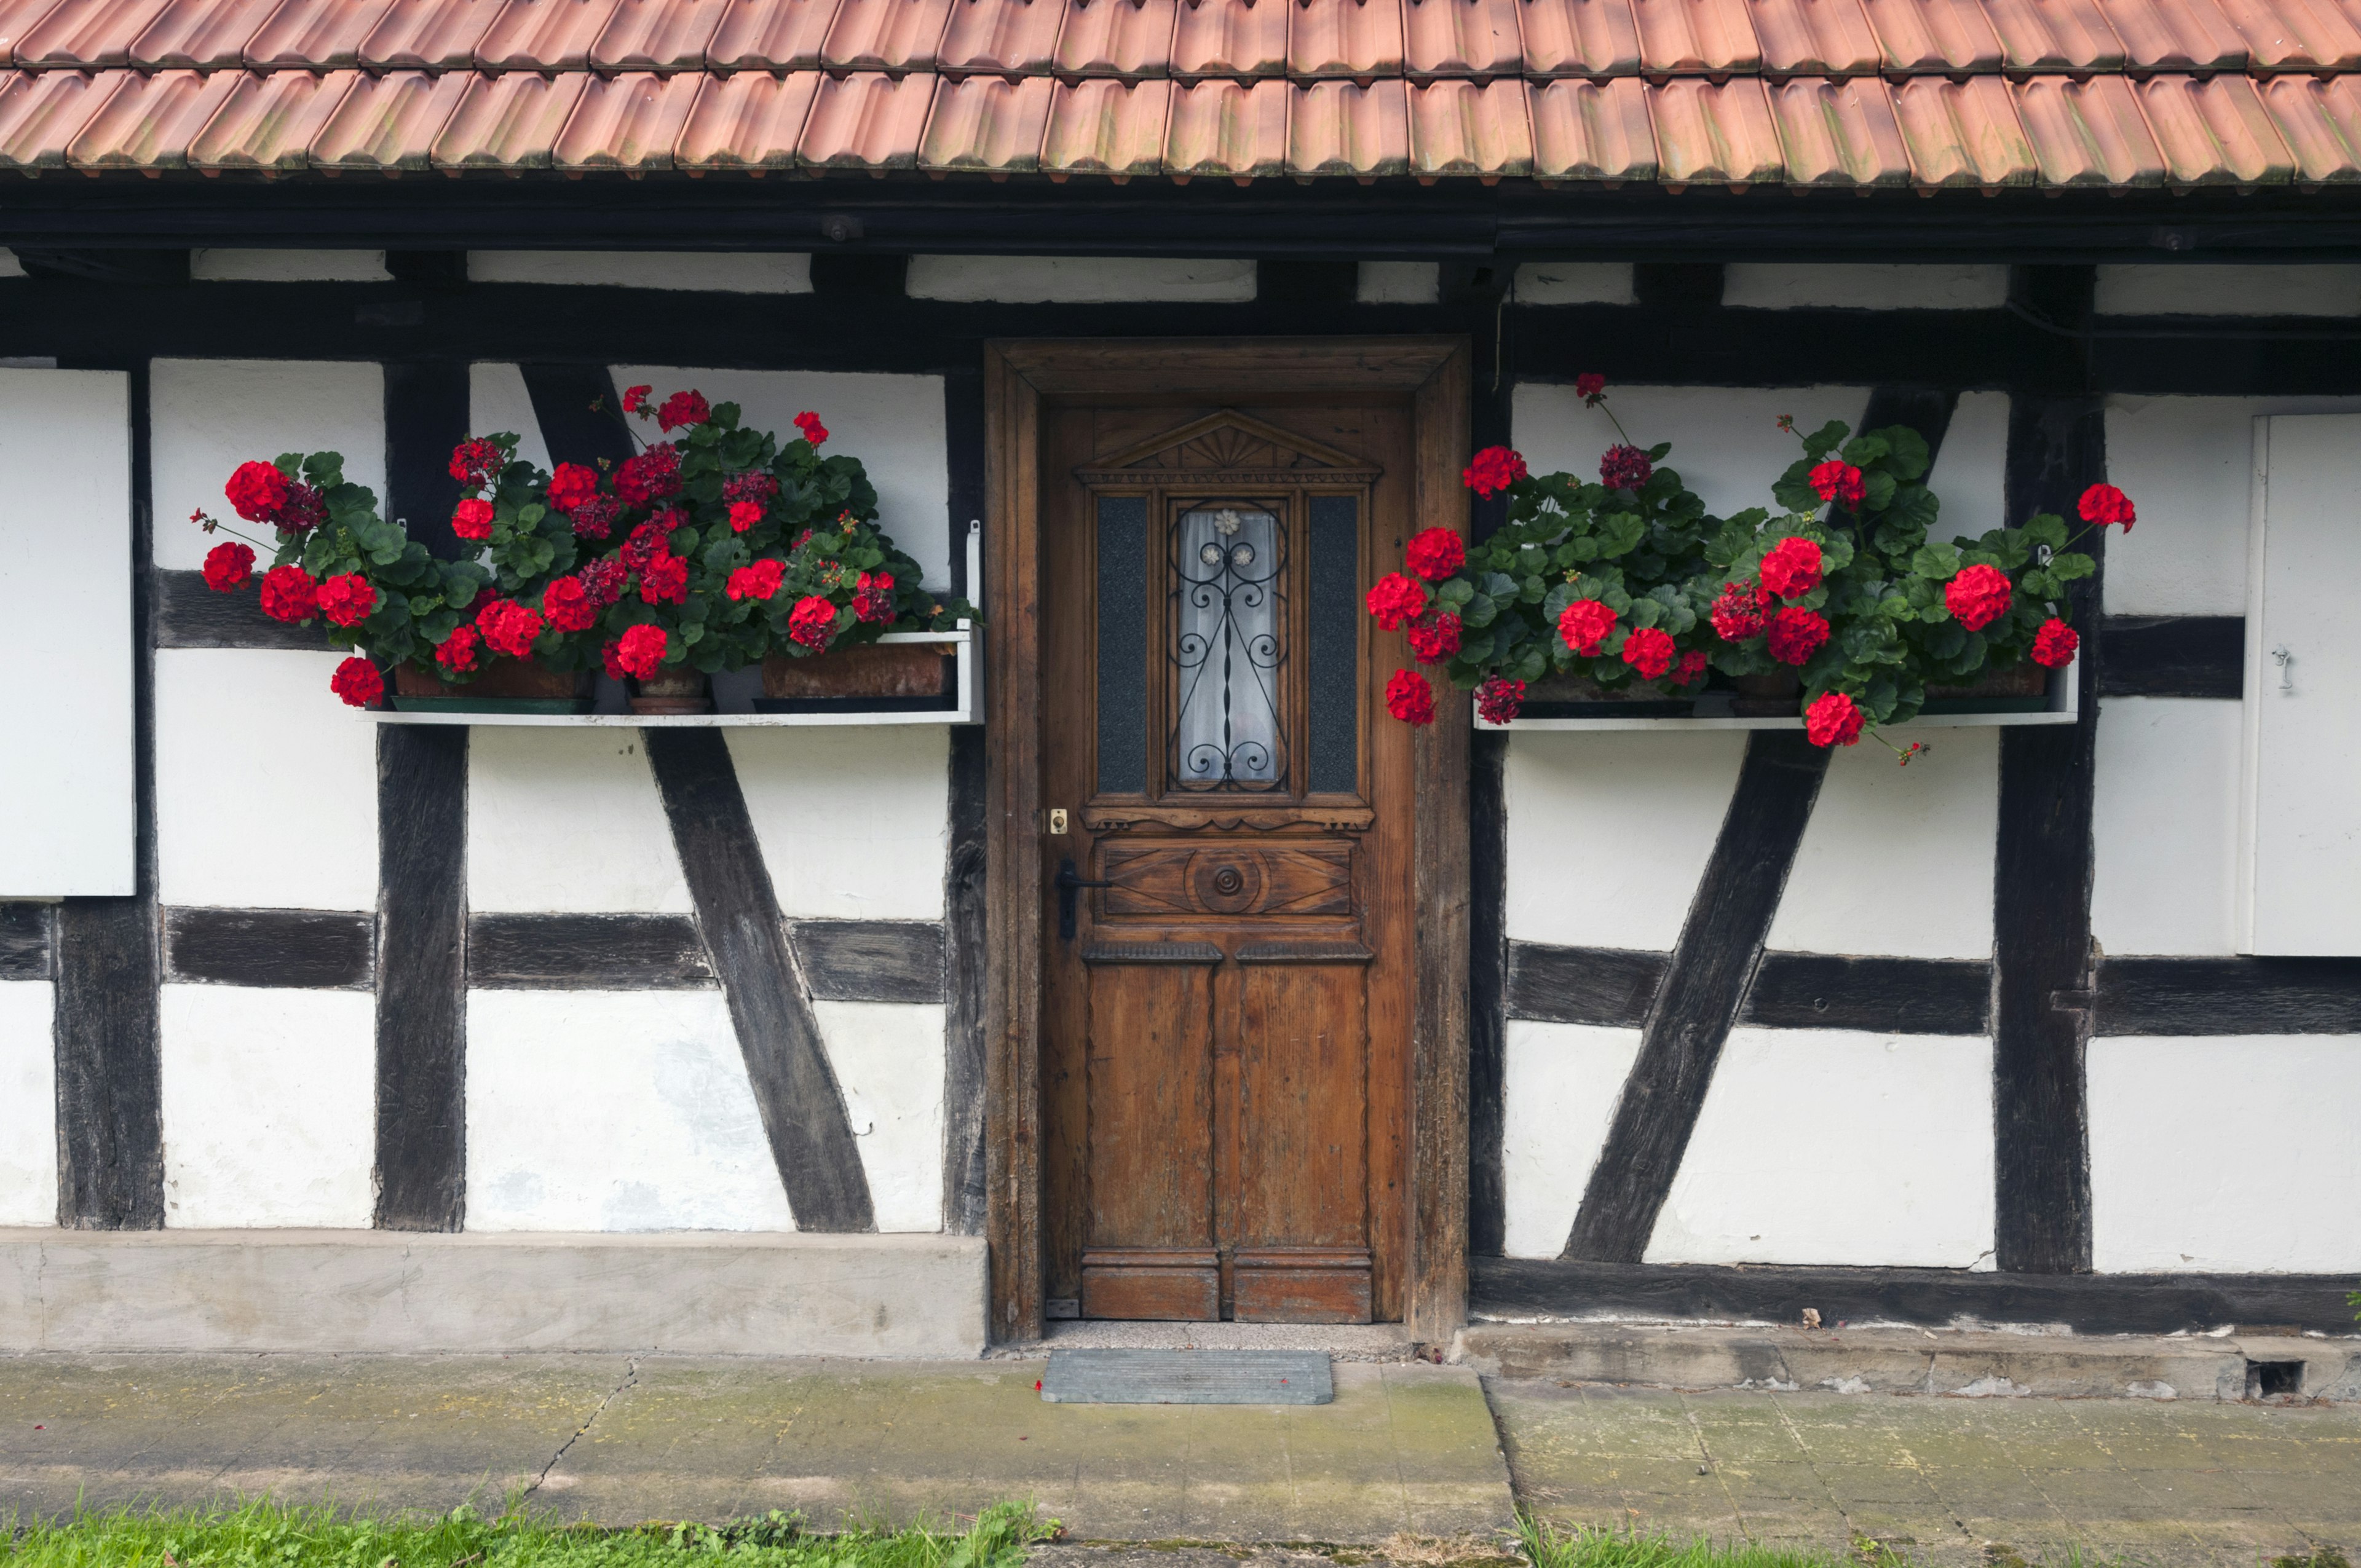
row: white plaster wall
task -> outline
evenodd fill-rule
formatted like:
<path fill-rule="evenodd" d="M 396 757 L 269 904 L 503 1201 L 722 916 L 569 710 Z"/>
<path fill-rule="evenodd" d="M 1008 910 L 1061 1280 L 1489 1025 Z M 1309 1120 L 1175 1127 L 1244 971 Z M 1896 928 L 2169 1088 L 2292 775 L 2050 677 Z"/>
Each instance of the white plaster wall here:
<path fill-rule="evenodd" d="M 809 256 L 806 253 L 525 251 L 470 251 L 467 263 L 471 282 L 603 286 L 653 290 L 754 293 L 799 293 L 811 291 Z"/>
<path fill-rule="evenodd" d="M 617 387 L 649 384 L 658 398 L 687 387 L 701 390 L 712 402 L 736 401 L 744 424 L 795 440 L 794 417 L 802 411 L 817 411 L 830 434 L 822 453 L 858 456 L 878 494 L 882 526 L 921 566 L 925 583 L 939 588 L 949 584 L 948 460 L 943 381 L 941 377 L 832 372 L 775 372 L 630 366 L 612 368 Z"/>
<path fill-rule="evenodd" d="M 53 1024 L 54 991 L 49 981 L 0 981 L 0 1227 L 55 1225 L 59 1209 Z"/>
<path fill-rule="evenodd" d="M 468 906 L 481 911 L 690 912 L 693 906 L 642 742 L 636 729 L 492 727 L 472 729 L 468 753 Z"/>
<path fill-rule="evenodd" d="M 1993 1245 L 1993 1147 L 1991 1044 L 1987 1038 L 1741 1028 L 1728 1039 L 1693 1135 L 1644 1257 L 1648 1263 L 1759 1263 L 1970 1266 L 1987 1257 Z"/>
<path fill-rule="evenodd" d="M 942 919 L 942 884 L 948 845 L 948 730 L 941 726 L 736 729 L 724 731 L 782 912 L 789 918 Z"/>
<path fill-rule="evenodd" d="M 1940 543 L 1961 533 L 1973 537 L 2013 520 L 2006 519 L 2006 460 L 2010 400 L 2005 392 L 1969 391 L 1960 396 L 1926 482 L 1940 504 L 1938 521 L 1928 536 Z"/>
<path fill-rule="evenodd" d="M 2353 1108 L 2361 1104 L 2361 1038 L 2329 1036 L 2101 1038 L 2090 1042 L 2087 1059 L 2094 1266 L 2102 1271 L 2196 1270 L 2354 1273 L 2361 1267 L 2361 1139 L 2352 1135 Z"/>
<path fill-rule="evenodd" d="M 937 1232 L 942 1225 L 944 1006 L 939 1003 L 915 1004 L 814 1001 L 813 1005 L 833 1072 L 844 1099 L 881 1232 Z"/>
<path fill-rule="evenodd" d="M 169 905 L 353 910 L 375 908 L 378 890 L 376 724 L 341 702 L 328 687 L 341 653 L 260 650 L 165 650 L 155 655 L 156 806 L 160 898 Z"/>
<path fill-rule="evenodd" d="M 2095 307 L 2101 314 L 2190 315 L 2349 315 L 2361 312 L 2361 265 L 2165 265 L 2100 266 L 2097 269 Z"/>
<path fill-rule="evenodd" d="M 151 363 L 150 399 L 155 565 L 165 568 L 193 569 L 222 535 L 207 535 L 186 521 L 197 508 L 273 547 L 274 531 L 236 519 L 223 488 L 238 464 L 249 460 L 271 461 L 285 452 L 341 452 L 346 479 L 373 488 L 382 506 L 386 497 L 382 367 L 373 362 L 159 359 Z"/>
<path fill-rule="evenodd" d="M 1773 508 L 1772 485 L 1803 450 L 1796 437 L 1778 429 L 1779 416 L 1792 413 L 1798 430 L 1809 432 L 1831 419 L 1842 419 L 1858 429 L 1869 398 L 1867 389 L 1830 387 L 1784 389 L 1609 386 L 1609 406 L 1634 444 L 1645 448 L 1668 441 L 1673 448 L 1665 460 L 1717 516 L 1727 516 L 1749 507 Z M 1562 470 L 1595 481 L 1602 452 L 1620 440 L 1606 409 L 1587 409 L 1572 385 L 1527 383 L 1517 386 L 1512 405 L 1513 441 L 1535 474 Z"/>
<path fill-rule="evenodd" d="M 160 989 L 161 1107 L 167 1226 L 192 1228 L 284 1227 L 367 1228 L 372 1223 L 376 1059 L 374 995 L 357 992 L 169 984 Z"/>
<path fill-rule="evenodd" d="M 1872 310 L 1982 310 L 2001 308 L 2007 302 L 2008 267 L 1963 264 L 1921 265 L 1734 263 L 1724 268 L 1723 304 L 1736 308 L 1822 308 Z"/>
<path fill-rule="evenodd" d="M 1766 944 L 1771 949 L 1934 959 L 1989 959 L 1993 950 L 1993 870 L 1997 828 L 1999 729 L 1957 728 L 1927 734 L 1932 750 L 1904 767 L 1874 739 L 1836 751 L 1805 832 Z"/>
<path fill-rule="evenodd" d="M 266 248 L 198 248 L 190 253 L 190 272 L 193 280 L 317 281 L 390 281 L 383 251 Z"/>
<path fill-rule="evenodd" d="M 1257 271 L 1254 261 L 1235 259 L 962 256 L 913 256 L 905 280 L 907 297 L 969 302 L 1089 303 L 1147 301 L 1186 302 L 1246 302 L 1257 297 Z"/>
<path fill-rule="evenodd" d="M 1433 304 L 1439 296 L 1439 265 L 1432 262 L 1363 262 L 1357 264 L 1356 302 L 1366 303 Z"/>
<path fill-rule="evenodd" d="M 467 1228 L 477 1231 L 789 1230 L 795 1228 L 722 993 L 706 991 L 579 992 L 475 991 L 467 998 L 467 1106 L 469 1171 Z"/>
<path fill-rule="evenodd" d="M 2243 704 L 2231 701 L 2164 698 L 2106 698 L 2097 729 L 2093 837 L 2092 935 L 2103 950 L 2114 955 L 2228 955 L 2235 952 L 2235 906 Z"/>
<path fill-rule="evenodd" d="M 0 248 L 0 278 L 21 278 L 28 276 L 13 249 Z"/>
<path fill-rule="evenodd" d="M 513 433 L 519 436 L 518 456 L 550 472 L 554 465 L 520 367 L 513 363 L 478 362 L 470 365 L 470 397 L 469 427 L 471 433 Z"/>
<path fill-rule="evenodd" d="M 1504 778 L 1507 821 L 1507 929 L 1511 940 L 1667 951 L 1676 940 L 1733 792 L 1745 745 L 1744 732 L 1545 731 L 1515 734 L 1510 742 Z"/>
<path fill-rule="evenodd" d="M 1513 1257 L 1555 1257 L 1565 1247 L 1587 1180 L 1597 1161 L 1626 1079 L 1638 1052 L 1642 1034 L 1636 1029 L 1510 1021 L 1505 1040 L 1503 1164 L 1505 1201 L 1505 1251 Z"/>
<path fill-rule="evenodd" d="M 1597 304 L 1625 305 L 1636 303 L 1631 266 L 1624 263 L 1538 262 L 1520 264 L 1512 282 L 1512 298 L 1516 303 L 1531 305 Z"/>

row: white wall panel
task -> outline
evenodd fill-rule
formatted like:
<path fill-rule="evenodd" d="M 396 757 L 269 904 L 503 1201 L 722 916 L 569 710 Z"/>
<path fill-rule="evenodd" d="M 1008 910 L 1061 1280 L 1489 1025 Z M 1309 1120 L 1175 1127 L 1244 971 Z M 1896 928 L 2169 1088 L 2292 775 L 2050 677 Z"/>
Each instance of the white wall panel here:
<path fill-rule="evenodd" d="M 2088 1046 L 2088 1084 L 2094 1266 L 2103 1271 L 2210 1270 L 2356 1273 L 2361 1261 L 2361 1139 L 2351 1135 L 2351 1109 L 2361 1102 L 2361 1037 L 2300 1036 L 2220 1037 L 2101 1037 Z"/>
<path fill-rule="evenodd" d="M 2183 315 L 2350 315 L 2361 312 L 2361 265 L 2244 265 L 2137 264 L 2098 267 L 2094 306 L 2101 314 Z"/>
<path fill-rule="evenodd" d="M 2006 518 L 2005 481 L 2010 399 L 2005 392 L 1971 391 L 1961 394 L 1926 482 L 1940 504 L 1939 520 L 1929 537 L 1941 543 L 1961 533 L 1973 537 L 2012 520 Z"/>
<path fill-rule="evenodd" d="M 1867 389 L 1830 387 L 1779 389 L 1609 386 L 1610 407 L 1632 443 L 1643 448 L 1669 441 L 1673 449 L 1665 460 L 1718 517 L 1755 506 L 1773 507 L 1772 485 L 1803 450 L 1796 437 L 1777 428 L 1780 415 L 1792 414 L 1799 430 L 1814 430 L 1830 419 L 1842 419 L 1857 428 L 1867 405 Z M 1571 384 L 1519 384 L 1512 405 L 1513 441 L 1535 474 L 1562 470 L 1596 481 L 1601 454 L 1620 439 L 1606 410 L 1587 408 Z"/>
<path fill-rule="evenodd" d="M 1555 1257 L 1562 1252 L 1641 1041 L 1640 1030 L 1511 1020 L 1505 1039 L 1503 1168 L 1505 1198 L 1505 1251 L 1513 1257 Z"/>
<path fill-rule="evenodd" d="M 2107 698 L 2097 728 L 2092 935 L 2110 955 L 2228 955 L 2235 950 L 2234 918 L 2242 704 L 2229 701 L 2156 698 Z"/>
<path fill-rule="evenodd" d="M 0 896 L 122 895 L 133 892 L 135 843 L 131 475 L 128 377 L 118 371 L 0 368 L 0 470 L 8 477 L 0 509 L 0 663 L 12 673 L 5 744 L 0 746 Z"/>
<path fill-rule="evenodd" d="M 373 488 L 382 507 L 386 499 L 383 372 L 376 362 L 156 359 L 151 366 L 150 396 L 155 565 L 166 568 L 194 569 L 222 535 L 207 535 L 186 521 L 197 508 L 267 544 L 276 544 L 272 529 L 238 521 L 223 493 L 228 478 L 242 461 L 271 461 L 285 452 L 340 451 L 346 479 Z"/>
<path fill-rule="evenodd" d="M 2002 308 L 2007 300 L 2008 268 L 1969 264 L 1925 265 L 1732 263 L 1724 268 L 1723 305 L 1735 308 L 1821 308 L 1871 310 L 1986 310 Z"/>
<path fill-rule="evenodd" d="M 1526 305 L 1609 304 L 1626 305 L 1636 303 L 1632 267 L 1627 263 L 1533 262 L 1520 265 L 1513 280 L 1512 297 L 1515 303 Z"/>
<path fill-rule="evenodd" d="M 0 278 L 22 278 L 27 276 L 21 262 L 13 249 L 0 248 Z"/>
<path fill-rule="evenodd" d="M 383 251 L 267 248 L 199 248 L 190 253 L 190 274 L 193 280 L 310 281 L 390 281 Z"/>
<path fill-rule="evenodd" d="M 1514 734 L 1505 765 L 1508 934 L 1511 939 L 1563 945 L 1667 950 L 1677 938 L 1734 790 L 1746 740 L 1743 732 L 1541 732 Z"/>
<path fill-rule="evenodd" d="M 53 1021 L 54 990 L 49 981 L 0 981 L 0 1226 L 54 1226 L 59 1210 Z"/>
<path fill-rule="evenodd" d="M 1993 1246 L 1993 1133 L 1991 1045 L 1987 1038 L 1738 1028 L 1724 1047 L 1698 1122 L 1645 1255 L 1649 1263 L 1760 1263 L 1971 1266 Z"/>
<path fill-rule="evenodd" d="M 774 372 L 631 366 L 612 368 L 617 387 L 650 384 L 659 399 L 681 388 L 700 389 L 712 402 L 733 401 L 741 406 L 743 423 L 793 441 L 797 433 L 791 422 L 799 411 L 815 411 L 830 434 L 822 453 L 858 456 L 878 494 L 882 526 L 921 566 L 926 584 L 941 589 L 949 584 L 948 462 L 943 382 L 941 377 L 829 372 Z M 647 422 L 637 427 L 652 440 L 654 426 Z"/>
<path fill-rule="evenodd" d="M 907 297 L 963 302 L 1088 303 L 1146 301 L 1185 302 L 1248 302 L 1257 297 L 1258 274 L 1254 261 L 1235 259 L 920 255 L 910 258 L 905 286 Z"/>
<path fill-rule="evenodd" d="M 782 911 L 787 917 L 853 919 L 941 919 L 943 913 L 942 882 L 948 846 L 948 731 L 943 727 L 736 729 L 724 731 Z"/>
<path fill-rule="evenodd" d="M 156 654 L 155 697 L 158 843 L 160 896 L 166 904 L 247 907 L 374 909 L 378 892 L 376 725 L 333 695 L 328 681 L 342 654 L 260 650 L 161 650 Z"/>
<path fill-rule="evenodd" d="M 1935 959 L 1989 959 L 1993 950 L 1993 875 L 1997 828 L 1999 729 L 1959 729 L 1935 732 L 1930 751 L 1904 767 L 1873 738 L 1835 751 L 1799 848 L 1766 944 L 1773 949 Z"/>
<path fill-rule="evenodd" d="M 485 726 L 471 730 L 468 762 L 468 905 L 482 911 L 689 912 L 693 906 L 639 730 Z"/>
<path fill-rule="evenodd" d="M 818 1001 L 813 1003 L 832 1069 L 843 1096 L 868 1184 L 880 1232 L 937 1232 L 942 1225 L 944 1006 L 939 1003 L 911 1004 Z"/>
<path fill-rule="evenodd" d="M 469 1172 L 467 1229 L 479 1231 L 790 1230 L 794 1224 L 723 997 L 718 990 L 676 992 L 473 992 L 467 1001 L 467 1104 Z"/>
<path fill-rule="evenodd" d="M 372 1223 L 376 1070 L 375 998 L 369 992 L 167 984 L 160 1000 L 161 1101 L 167 1225 L 184 1228 L 295 1227 L 367 1228 Z"/>
<path fill-rule="evenodd" d="M 470 365 L 469 433 L 483 435 L 504 432 L 519 434 L 518 456 L 551 472 L 555 466 L 520 367 L 515 363 L 478 362 Z M 568 460 L 584 460 L 576 453 Z"/>
<path fill-rule="evenodd" d="M 1358 263 L 1356 278 L 1356 302 L 1364 303 L 1433 304 L 1439 296 L 1439 265 L 1432 262 L 1365 261 Z"/>
<path fill-rule="evenodd" d="M 624 287 L 636 289 L 749 293 L 799 293 L 811 291 L 808 253 L 527 251 L 470 251 L 467 260 L 468 279 L 474 282 Z"/>

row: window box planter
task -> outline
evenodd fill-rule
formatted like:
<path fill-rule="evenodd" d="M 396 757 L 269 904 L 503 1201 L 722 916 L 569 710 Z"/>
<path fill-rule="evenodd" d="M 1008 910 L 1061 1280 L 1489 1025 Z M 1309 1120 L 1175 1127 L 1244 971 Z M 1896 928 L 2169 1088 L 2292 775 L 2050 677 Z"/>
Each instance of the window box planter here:
<path fill-rule="evenodd" d="M 589 674 L 554 670 L 538 663 L 500 659 L 469 682 L 453 685 L 406 663 L 395 669 L 392 705 L 396 711 L 408 713 L 537 715 L 547 716 L 587 714 L 592 709 Z"/>
<path fill-rule="evenodd" d="M 708 677 L 698 670 L 681 668 L 631 681 L 628 706 L 634 715 L 696 715 L 711 713 L 714 709 Z"/>
<path fill-rule="evenodd" d="M 763 696 L 755 700 L 756 711 L 779 714 L 817 713 L 849 710 L 918 712 L 953 708 L 958 701 L 959 643 L 950 641 L 884 641 L 839 648 L 806 658 L 772 655 L 762 663 Z"/>
<path fill-rule="evenodd" d="M 2045 711 L 2050 705 L 2051 671 L 2026 661 L 2004 669 L 1986 670 L 1975 681 L 1959 685 L 1928 684 L 1923 713 L 1929 715 L 2032 713 Z"/>

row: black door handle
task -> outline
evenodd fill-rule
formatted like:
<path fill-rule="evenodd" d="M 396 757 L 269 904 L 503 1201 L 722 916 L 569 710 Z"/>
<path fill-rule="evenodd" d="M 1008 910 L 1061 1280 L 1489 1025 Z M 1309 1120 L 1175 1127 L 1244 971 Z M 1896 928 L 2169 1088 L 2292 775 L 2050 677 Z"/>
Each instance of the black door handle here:
<path fill-rule="evenodd" d="M 1114 885 L 1113 882 L 1086 880 L 1080 876 L 1071 859 L 1061 859 L 1053 884 L 1059 893 L 1059 927 L 1061 939 L 1072 940 L 1077 935 L 1077 899 L 1079 890 L 1085 888 L 1102 888 Z"/>

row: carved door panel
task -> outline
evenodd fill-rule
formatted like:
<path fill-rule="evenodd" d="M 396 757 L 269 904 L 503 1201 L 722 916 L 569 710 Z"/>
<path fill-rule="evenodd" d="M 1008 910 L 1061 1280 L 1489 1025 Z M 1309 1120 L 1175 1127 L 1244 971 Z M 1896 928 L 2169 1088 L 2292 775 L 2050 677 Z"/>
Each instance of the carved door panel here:
<path fill-rule="evenodd" d="M 1410 516 L 1405 470 L 1408 408 L 1374 402 L 1339 406 L 1092 406 L 1056 409 L 1044 420 L 1042 643 L 1051 700 L 1045 768 L 1044 1083 L 1048 1290 L 1053 1316 L 1344 1322 L 1400 1316 L 1411 990 L 1409 732 L 1387 718 L 1360 601 L 1378 560 L 1398 557 Z"/>

